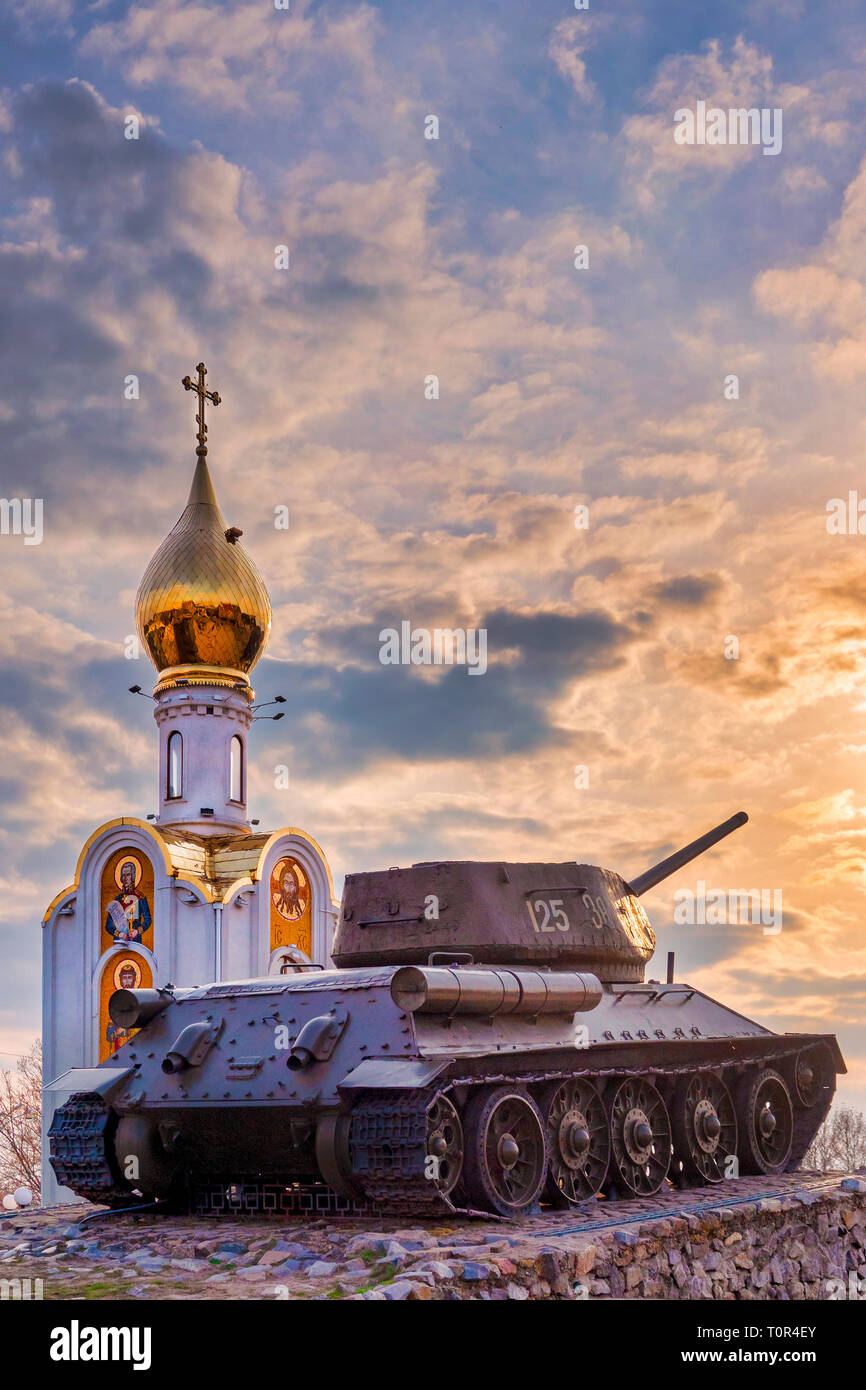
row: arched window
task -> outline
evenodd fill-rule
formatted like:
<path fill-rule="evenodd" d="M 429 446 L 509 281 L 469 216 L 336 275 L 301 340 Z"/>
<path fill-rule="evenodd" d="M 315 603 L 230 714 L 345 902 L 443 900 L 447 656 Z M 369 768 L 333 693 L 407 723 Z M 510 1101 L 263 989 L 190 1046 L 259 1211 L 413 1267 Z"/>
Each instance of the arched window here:
<path fill-rule="evenodd" d="M 244 772 L 243 745 L 242 740 L 238 735 L 234 735 L 231 740 L 230 751 L 230 800 L 236 802 L 244 802 Z"/>
<path fill-rule="evenodd" d="M 166 793 L 167 799 L 177 799 L 182 797 L 183 791 L 183 758 L 182 735 L 177 731 L 173 731 L 169 736 L 167 746 L 167 774 Z"/>

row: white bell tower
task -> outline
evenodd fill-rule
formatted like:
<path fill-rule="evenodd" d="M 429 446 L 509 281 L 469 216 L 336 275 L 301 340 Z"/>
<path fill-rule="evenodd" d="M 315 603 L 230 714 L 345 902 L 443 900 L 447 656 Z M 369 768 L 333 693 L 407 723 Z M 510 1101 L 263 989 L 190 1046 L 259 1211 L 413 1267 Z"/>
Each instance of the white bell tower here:
<path fill-rule="evenodd" d="M 226 688 L 181 678 L 157 694 L 154 715 L 159 732 L 159 824 L 206 834 L 209 828 L 220 833 L 250 830 L 247 809 L 247 736 L 252 718 L 250 703 L 253 695 L 248 685 Z"/>

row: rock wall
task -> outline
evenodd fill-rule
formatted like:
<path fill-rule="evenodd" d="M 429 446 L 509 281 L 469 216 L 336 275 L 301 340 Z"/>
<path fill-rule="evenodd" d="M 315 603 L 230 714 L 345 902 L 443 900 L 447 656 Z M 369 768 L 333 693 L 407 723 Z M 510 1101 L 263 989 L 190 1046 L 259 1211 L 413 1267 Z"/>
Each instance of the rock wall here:
<path fill-rule="evenodd" d="M 150 1299 L 516 1300 L 814 1300 L 866 1298 L 866 1176 L 800 1174 L 774 1178 L 750 1178 L 716 1188 L 663 1192 L 641 1201 L 589 1202 L 565 1213 L 548 1209 L 516 1222 L 454 1218 L 408 1227 L 404 1217 L 206 1217 L 106 1215 L 84 1225 L 84 1218 L 98 1210 L 86 1204 L 0 1216 L 0 1297 Z"/>
<path fill-rule="evenodd" d="M 857 1189 L 836 1187 L 820 1193 L 806 1191 L 682 1216 L 673 1216 L 599 1233 L 599 1237 L 558 1241 L 554 1247 L 537 1253 L 515 1251 L 507 1262 L 505 1295 L 514 1298 L 790 1300 L 866 1297 L 866 1181 L 859 1180 Z M 501 1288 L 501 1278 L 489 1281 L 493 1292 Z"/>
<path fill-rule="evenodd" d="M 703 1200 L 645 1221 L 636 1219 L 640 1203 L 626 1203 L 628 1223 L 557 1235 L 555 1218 L 547 1239 L 537 1231 L 501 1250 L 501 1241 L 459 1252 L 440 1250 L 427 1275 L 424 1262 L 416 1260 L 393 1290 L 386 1285 L 355 1297 L 468 1298 L 496 1299 L 789 1300 L 866 1299 L 866 1179 L 856 1176 L 816 1181 L 805 1187 L 805 1175 L 791 1175 L 782 1180 L 786 1190 L 779 1196 L 761 1196 L 762 1189 L 780 1187 L 780 1180 L 749 1179 L 742 1202 L 715 1206 L 702 1190 Z M 645 1201 L 647 1209 L 659 1204 L 659 1198 Z"/>

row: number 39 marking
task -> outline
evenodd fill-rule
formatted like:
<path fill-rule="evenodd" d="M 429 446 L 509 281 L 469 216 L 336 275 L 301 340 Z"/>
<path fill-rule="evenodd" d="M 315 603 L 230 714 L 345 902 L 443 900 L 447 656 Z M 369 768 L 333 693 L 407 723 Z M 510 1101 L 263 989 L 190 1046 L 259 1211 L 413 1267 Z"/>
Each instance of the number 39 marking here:
<path fill-rule="evenodd" d="M 605 928 L 605 902 L 600 896 L 593 897 L 587 889 L 581 895 L 583 903 L 589 913 L 592 926 L 597 930 Z"/>
<path fill-rule="evenodd" d="M 535 933 L 551 933 L 557 930 L 567 932 L 570 928 L 570 923 L 564 908 L 563 900 L 558 899 L 550 900 L 536 899 L 527 901 L 527 906 Z"/>

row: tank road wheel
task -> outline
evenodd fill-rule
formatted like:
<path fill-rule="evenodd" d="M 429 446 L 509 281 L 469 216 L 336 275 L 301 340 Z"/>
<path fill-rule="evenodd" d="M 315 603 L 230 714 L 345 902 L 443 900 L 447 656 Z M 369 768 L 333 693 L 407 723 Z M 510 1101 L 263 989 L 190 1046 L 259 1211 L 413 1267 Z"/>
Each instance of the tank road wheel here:
<path fill-rule="evenodd" d="M 631 1077 L 622 1081 L 612 1094 L 609 1107 L 612 1151 L 611 1178 L 616 1181 L 617 1176 L 628 1189 L 637 1195 L 651 1195 L 660 1189 L 667 1175 L 671 1161 L 671 1134 L 668 1113 L 661 1095 L 654 1085 L 642 1077 Z"/>
<path fill-rule="evenodd" d="M 472 1202 L 499 1215 L 508 1216 L 524 1212 L 537 1201 L 545 1181 L 547 1156 L 544 1127 L 539 1110 L 530 1096 L 518 1089 L 503 1087 L 490 1090 L 484 1089 L 470 1100 L 466 1108 L 464 1122 L 466 1145 L 463 1183 Z"/>
<path fill-rule="evenodd" d="M 444 1095 L 438 1094 L 427 1109 L 427 1136 L 426 1151 L 428 1159 L 434 1158 L 435 1184 L 443 1195 L 450 1194 L 459 1180 L 463 1166 L 464 1152 L 463 1130 L 457 1110 L 451 1101 Z"/>
<path fill-rule="evenodd" d="M 739 1143 L 740 1168 L 743 1173 L 775 1173 L 783 1171 L 790 1157 L 793 1134 L 793 1112 L 790 1094 L 786 1083 L 778 1072 L 768 1068 L 757 1072 L 748 1072 L 741 1080 L 737 1093 L 737 1119 L 740 1138 Z"/>
<path fill-rule="evenodd" d="M 726 1175 L 725 1168 L 727 1158 L 737 1152 L 737 1121 L 732 1097 L 724 1081 L 707 1071 L 680 1079 L 674 1092 L 671 1109 L 675 1162 L 681 1165 L 684 1176 L 708 1183 L 722 1182 Z"/>
<path fill-rule="evenodd" d="M 600 1095 L 592 1083 L 582 1078 L 572 1078 L 552 1085 L 544 1094 L 542 1106 L 546 1126 L 548 1151 L 548 1174 L 545 1186 L 545 1196 L 559 1205 L 568 1205 L 592 1198 L 601 1190 L 607 1172 L 610 1154 L 610 1135 L 608 1121 Z"/>

